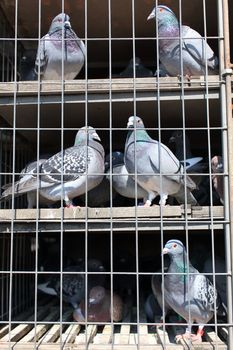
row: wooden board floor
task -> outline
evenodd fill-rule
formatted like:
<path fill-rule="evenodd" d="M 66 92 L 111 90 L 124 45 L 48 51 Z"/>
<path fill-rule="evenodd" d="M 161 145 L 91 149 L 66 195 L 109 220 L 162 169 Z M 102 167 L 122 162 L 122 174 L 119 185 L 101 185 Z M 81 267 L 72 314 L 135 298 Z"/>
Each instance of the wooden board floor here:
<path fill-rule="evenodd" d="M 38 308 L 37 319 L 40 320 L 36 325 L 32 322 L 28 321 L 34 321 L 34 315 L 33 311 L 24 313 L 17 318 L 22 320 L 19 324 L 12 324 L 12 328 L 9 333 L 9 325 L 3 325 L 0 331 L 0 350 L 7 350 L 10 348 L 16 350 L 38 349 L 43 350 L 57 350 L 61 349 L 68 350 L 82 350 L 86 349 L 95 350 L 135 350 L 141 349 L 150 350 L 165 349 L 169 350 L 198 349 L 217 349 L 226 350 L 227 332 L 226 328 L 221 329 L 218 326 L 219 334 L 223 334 L 223 337 L 216 334 L 213 328 L 209 327 L 205 327 L 205 335 L 202 343 L 190 344 L 183 340 L 176 344 L 174 338 L 180 331 L 183 333 L 185 327 L 171 325 L 166 327 L 166 331 L 163 327 L 154 327 L 146 324 L 146 316 L 140 312 L 140 322 L 137 329 L 135 316 L 137 313 L 135 308 L 131 308 L 128 314 L 123 320 L 122 324 L 113 325 L 109 324 L 104 325 L 90 324 L 83 326 L 72 321 L 72 310 L 69 308 L 64 308 L 63 313 L 63 321 L 60 323 L 60 316 L 59 307 L 55 305 L 54 300 Z M 178 320 L 171 317 L 168 321 L 175 324 Z M 27 318 L 23 317 L 27 314 Z"/>

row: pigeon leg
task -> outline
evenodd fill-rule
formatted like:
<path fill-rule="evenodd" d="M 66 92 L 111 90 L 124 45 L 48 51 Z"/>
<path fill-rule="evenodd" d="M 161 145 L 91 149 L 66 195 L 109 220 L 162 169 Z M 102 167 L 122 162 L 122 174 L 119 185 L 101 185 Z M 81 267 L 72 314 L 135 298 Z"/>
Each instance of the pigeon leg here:
<path fill-rule="evenodd" d="M 168 195 L 163 193 L 164 194 L 160 194 L 160 199 L 159 204 L 163 206 L 167 205 L 166 204 L 166 201 L 168 197 Z"/>
<path fill-rule="evenodd" d="M 150 207 L 152 203 L 153 199 L 157 196 L 152 192 L 149 192 L 148 194 L 148 198 L 145 203 L 144 206 L 145 207 Z"/>
<path fill-rule="evenodd" d="M 200 325 L 198 328 L 198 330 L 196 334 L 190 334 L 191 341 L 194 342 L 202 342 L 202 337 L 204 333 L 203 329 L 204 327 L 204 325 Z"/>
<path fill-rule="evenodd" d="M 72 199 L 71 201 L 65 193 L 64 199 L 65 203 L 65 207 L 70 208 L 76 207 L 73 205 Z"/>
<path fill-rule="evenodd" d="M 185 333 L 181 335 L 177 335 L 175 339 L 176 339 L 177 342 L 182 339 L 186 339 L 191 341 L 192 342 L 202 342 L 202 337 L 204 333 L 203 329 L 204 327 L 204 325 L 200 325 L 196 334 L 192 334 L 190 329 L 188 328 L 187 328 Z"/>

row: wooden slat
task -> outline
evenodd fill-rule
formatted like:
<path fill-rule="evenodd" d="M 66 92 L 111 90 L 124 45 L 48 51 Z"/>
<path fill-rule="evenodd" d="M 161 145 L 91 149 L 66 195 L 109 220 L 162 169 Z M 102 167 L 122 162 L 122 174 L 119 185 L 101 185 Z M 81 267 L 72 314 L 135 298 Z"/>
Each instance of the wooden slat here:
<path fill-rule="evenodd" d="M 112 326 L 110 325 L 105 325 L 103 330 L 102 333 L 98 333 L 94 338 L 93 343 L 96 344 L 110 344 L 112 341 Z"/>
<path fill-rule="evenodd" d="M 55 81 L 43 81 L 40 86 L 40 95 L 61 93 L 64 88 L 64 93 L 76 94 L 85 93 L 86 89 L 90 93 L 109 93 L 109 88 L 113 92 L 132 91 L 135 89 L 145 91 L 154 91 L 158 83 L 156 78 L 151 78 L 138 78 L 134 79 L 130 78 L 115 78 L 110 81 L 109 79 L 92 79 L 88 80 L 87 86 L 84 80 L 65 81 L 64 85 Z M 33 81 L 28 81 L 26 82 L 17 82 L 17 95 L 34 95 L 38 93 L 38 83 Z M 159 77 L 160 90 L 177 90 L 180 86 L 180 80 L 176 77 Z M 200 89 L 201 87 L 204 89 L 202 77 L 193 77 L 189 82 L 184 79 L 184 85 L 185 89 L 190 90 Z M 7 83 L 0 83 L 0 95 L 6 95 L 13 94 L 15 90 L 15 83 L 9 82 Z M 210 89 L 213 87 L 218 87 L 218 76 L 208 76 L 208 85 Z"/>
<path fill-rule="evenodd" d="M 18 348 L 18 344 L 20 347 L 22 343 L 23 344 L 31 342 L 37 342 L 43 335 L 51 326 L 50 324 L 40 324 L 35 327 L 19 341 L 15 348 L 16 349 Z M 59 313 L 59 309 L 57 308 L 53 310 L 45 317 L 44 322 L 49 321 L 54 321 L 57 317 Z"/>
<path fill-rule="evenodd" d="M 73 343 L 81 328 L 82 327 L 78 324 L 79 325 L 69 325 L 69 326 L 66 330 L 62 335 L 62 343 Z M 59 343 L 60 343 L 60 337 L 59 337 L 56 342 Z"/>
<path fill-rule="evenodd" d="M 224 216 L 224 207 L 222 206 L 211 206 L 213 207 L 207 206 L 193 206 L 192 209 L 192 218 L 204 218 L 202 219 L 210 218 L 212 214 L 214 218 L 223 218 Z"/>
<path fill-rule="evenodd" d="M 60 336 L 60 324 L 56 324 L 52 326 L 41 340 L 40 344 L 45 343 L 55 342 L 58 337 Z M 72 311 L 68 310 L 64 313 L 63 317 L 63 321 L 67 321 L 69 318 L 71 314 L 71 312 Z M 54 318 L 57 316 L 59 316 L 59 309 L 57 309 L 57 314 L 52 317 Z"/>
<path fill-rule="evenodd" d="M 75 340 L 75 344 L 86 344 L 86 345 L 92 342 L 93 339 L 97 332 L 97 325 L 88 325 L 85 332 L 81 334 L 78 335 Z"/>
<path fill-rule="evenodd" d="M 9 326 L 7 325 L 3 327 L 0 329 L 0 338 L 4 337 L 9 331 Z M 1 338 L 0 340 L 1 342 Z"/>
<path fill-rule="evenodd" d="M 170 344 L 170 342 L 168 334 L 166 330 L 162 330 L 164 329 L 161 327 L 156 327 L 157 337 L 158 335 L 158 341 L 159 343 L 165 345 L 163 346 L 168 346 L 166 345 Z"/>
<path fill-rule="evenodd" d="M 7 342 L 11 341 L 12 342 L 16 342 L 23 337 L 33 328 L 33 324 L 30 324 L 24 323 L 17 326 L 11 330 L 10 335 L 9 333 L 5 335 L 5 336 L 1 338 L 1 342 Z M 37 315 L 37 319 L 41 319 L 40 318 L 45 316 L 48 311 L 48 308 L 42 307 L 44 308 L 38 309 Z M 28 321 L 30 321 L 34 320 L 34 312 L 28 319 Z"/>
<path fill-rule="evenodd" d="M 37 216 L 41 221 L 46 220 L 60 220 L 62 216 L 62 212 L 64 211 L 64 220 L 86 219 L 86 208 L 73 207 L 75 208 L 41 209 L 38 211 L 35 209 L 0 209 L 0 220 L 4 222 L 5 221 L 11 221 L 12 217 L 16 220 L 36 220 Z M 90 219 L 96 219 L 113 218 L 118 219 L 135 218 L 135 207 L 116 207 L 111 209 L 109 208 L 88 208 L 87 217 Z M 155 217 L 160 218 L 160 212 L 162 209 L 162 215 L 165 217 L 181 217 L 183 210 L 180 206 L 168 206 L 161 208 L 158 206 L 153 206 L 148 208 L 142 207 L 137 207 L 137 214 L 138 218 L 146 218 Z"/>
<path fill-rule="evenodd" d="M 214 346 L 219 349 L 226 349 L 226 346 L 216 333 L 213 329 L 209 327 L 205 327 L 205 338 Z"/>

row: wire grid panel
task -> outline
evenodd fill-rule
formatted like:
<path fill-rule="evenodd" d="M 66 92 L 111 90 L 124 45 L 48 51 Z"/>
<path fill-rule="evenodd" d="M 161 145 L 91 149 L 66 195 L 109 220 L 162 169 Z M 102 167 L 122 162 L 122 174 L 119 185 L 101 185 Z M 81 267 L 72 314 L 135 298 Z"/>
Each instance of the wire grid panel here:
<path fill-rule="evenodd" d="M 134 0 L 122 1 L 104 0 L 100 3 L 85 0 L 37 1 L 35 6 L 25 0 L 7 0 L 0 5 L 4 15 L 1 27 L 1 62 L 2 81 L 0 89 L 1 137 L 1 182 L 2 192 L 0 217 L 1 243 L 1 311 L 0 348 L 74 348 L 107 349 L 130 348 L 188 348 L 191 339 L 175 337 L 185 332 L 196 321 L 200 334 L 205 330 L 201 345 L 198 336 L 192 347 L 232 349 L 232 263 L 230 256 L 230 233 L 229 218 L 227 121 L 224 76 L 224 45 L 223 1 L 197 0 L 191 4 L 181 0 L 163 2 Z M 201 278 L 199 272 L 207 275 L 212 284 L 205 292 L 209 297 L 206 303 L 212 303 L 209 317 L 204 310 L 194 317 L 192 293 L 200 291 L 193 288 L 193 280 Z M 173 249 L 181 248 L 184 259 L 178 269 L 170 270 L 167 254 L 173 257 Z M 217 308 L 217 291 L 227 309 L 219 319 Z M 188 306 L 177 304 L 184 297 Z M 198 271 L 192 269 L 189 260 Z"/>

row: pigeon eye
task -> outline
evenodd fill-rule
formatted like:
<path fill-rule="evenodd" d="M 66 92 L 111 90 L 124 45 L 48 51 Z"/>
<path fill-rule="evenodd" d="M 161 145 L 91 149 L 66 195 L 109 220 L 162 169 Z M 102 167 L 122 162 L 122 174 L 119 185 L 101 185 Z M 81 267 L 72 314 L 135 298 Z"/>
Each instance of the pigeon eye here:
<path fill-rule="evenodd" d="M 163 12 L 163 10 L 164 9 L 160 8 L 160 12 Z"/>
<path fill-rule="evenodd" d="M 176 248 L 177 246 L 177 244 L 173 244 L 173 248 Z"/>

